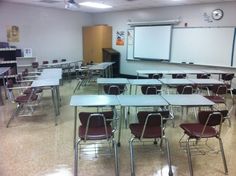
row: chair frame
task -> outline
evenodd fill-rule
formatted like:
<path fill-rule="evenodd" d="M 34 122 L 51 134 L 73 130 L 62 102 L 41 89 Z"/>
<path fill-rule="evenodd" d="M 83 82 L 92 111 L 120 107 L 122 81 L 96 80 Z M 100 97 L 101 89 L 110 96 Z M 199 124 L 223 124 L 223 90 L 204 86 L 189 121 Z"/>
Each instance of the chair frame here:
<path fill-rule="evenodd" d="M 114 134 L 115 130 L 112 131 L 112 134 L 109 138 L 107 130 L 107 123 L 105 122 L 110 121 L 105 118 L 104 114 L 100 113 L 91 113 L 88 118 L 85 131 L 84 139 L 79 138 L 77 142 L 76 143 L 75 147 L 74 160 L 74 176 L 77 176 L 78 174 L 78 160 L 79 150 L 79 146 L 81 142 L 81 141 L 86 142 L 87 140 L 91 140 L 95 141 L 97 139 L 87 139 L 88 135 L 88 132 L 91 119 L 99 117 L 102 117 L 104 124 L 106 139 L 104 139 L 108 142 L 111 141 L 114 148 L 115 166 L 115 175 L 118 176 L 119 176 L 119 160 L 118 153 L 117 144 L 114 138 Z M 97 140 L 100 141 L 101 141 L 101 139 Z M 111 118 L 110 120 L 112 120 Z M 104 140 L 103 138 L 102 140 Z M 115 119 L 116 121 L 116 118 Z"/>
<path fill-rule="evenodd" d="M 165 140 L 167 156 L 167 160 L 169 167 L 169 176 L 172 176 L 173 174 L 171 166 L 172 165 L 171 162 L 170 151 L 168 139 L 165 137 L 164 132 L 165 127 L 164 126 L 163 120 L 166 120 L 162 117 L 161 113 L 157 113 L 153 112 L 154 113 L 149 113 L 146 118 L 145 121 L 142 131 L 141 136 L 140 138 L 134 137 L 136 136 L 132 137 L 129 141 L 130 155 L 130 162 L 131 172 L 131 176 L 135 176 L 135 168 L 134 159 L 133 142 L 136 140 L 134 139 L 138 139 L 141 143 L 144 138 L 144 134 L 147 127 L 147 124 L 150 118 L 154 116 L 158 116 L 159 116 L 160 120 L 161 135 L 160 140 L 161 138 L 161 145 L 160 143 L 161 147 L 164 139 Z M 158 117 L 154 117 L 156 118 Z M 156 141 L 156 138 L 155 139 Z"/>
<path fill-rule="evenodd" d="M 222 113 L 218 111 L 211 111 L 209 112 L 213 112 L 208 115 L 208 116 L 201 132 L 201 134 L 199 138 L 192 136 L 189 135 L 185 133 L 184 134 L 180 140 L 181 143 L 181 141 L 185 135 L 188 135 L 186 142 L 187 155 L 189 168 L 190 176 L 193 176 L 193 169 L 191 155 L 190 145 L 190 141 L 191 139 L 195 139 L 197 141 L 196 144 L 203 138 L 207 138 L 207 139 L 212 138 L 214 137 L 205 137 L 204 134 L 205 131 L 207 126 L 209 127 L 209 125 L 208 124 L 211 118 L 215 118 L 216 115 L 221 117 L 219 125 L 218 123 L 219 129 L 217 131 L 217 135 L 215 137 L 218 139 L 220 147 L 221 154 L 224 166 L 225 172 L 225 174 L 228 174 L 228 170 L 225 155 L 222 140 L 220 136 L 221 132 L 222 124 L 224 118 L 223 117 Z M 215 128 L 210 125 L 210 127 L 215 129 L 217 128 Z M 202 124 L 199 122 L 195 124 Z"/>

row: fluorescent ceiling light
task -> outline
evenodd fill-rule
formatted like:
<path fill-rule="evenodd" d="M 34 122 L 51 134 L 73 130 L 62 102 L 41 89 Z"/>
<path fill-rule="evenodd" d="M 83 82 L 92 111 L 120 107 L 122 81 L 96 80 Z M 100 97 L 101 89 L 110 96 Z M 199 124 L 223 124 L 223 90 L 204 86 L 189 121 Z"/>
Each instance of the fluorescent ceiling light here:
<path fill-rule="evenodd" d="M 104 9 L 107 8 L 112 8 L 112 6 L 101 3 L 91 2 L 81 2 L 83 3 L 79 3 L 79 5 L 84 6 L 95 8 L 100 8 Z"/>

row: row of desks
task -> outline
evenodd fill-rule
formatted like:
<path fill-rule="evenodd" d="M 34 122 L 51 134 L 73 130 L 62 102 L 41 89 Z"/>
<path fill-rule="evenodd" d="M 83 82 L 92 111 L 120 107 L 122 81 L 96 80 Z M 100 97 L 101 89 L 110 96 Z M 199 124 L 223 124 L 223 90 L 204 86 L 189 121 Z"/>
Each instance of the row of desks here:
<path fill-rule="evenodd" d="M 165 74 L 169 75 L 176 74 L 220 74 L 218 75 L 223 74 L 227 74 L 232 72 L 229 72 L 221 70 L 217 70 L 203 69 L 192 69 L 188 70 L 184 69 L 179 70 L 177 69 L 175 70 L 138 70 L 136 71 L 137 75 L 138 78 L 141 75 L 158 74 Z"/>
<path fill-rule="evenodd" d="M 119 126 L 118 145 L 120 142 L 121 130 L 121 126 L 122 118 L 124 118 L 125 114 L 125 108 L 128 107 L 137 107 L 170 106 L 186 106 L 191 107 L 210 106 L 210 107 L 214 105 L 215 103 L 211 101 L 204 97 L 205 96 L 195 94 L 189 95 L 171 95 L 167 94 L 169 95 L 121 95 L 117 96 L 113 95 L 73 95 L 71 98 L 70 102 L 70 106 L 74 106 L 74 144 L 75 146 L 77 136 L 76 133 L 77 125 L 78 111 L 78 107 L 110 107 L 121 106 L 122 108 L 120 121 Z"/>

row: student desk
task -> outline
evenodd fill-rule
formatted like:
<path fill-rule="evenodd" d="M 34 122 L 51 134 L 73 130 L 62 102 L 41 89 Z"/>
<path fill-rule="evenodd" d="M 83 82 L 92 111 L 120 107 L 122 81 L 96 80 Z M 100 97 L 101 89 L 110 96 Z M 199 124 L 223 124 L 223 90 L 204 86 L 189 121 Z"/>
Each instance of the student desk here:
<path fill-rule="evenodd" d="M 126 117 L 125 108 L 128 107 L 145 107 L 162 106 L 167 106 L 169 105 L 166 100 L 159 95 L 119 95 L 118 97 L 117 95 L 120 104 L 121 106 L 121 114 L 119 126 L 118 143 L 118 145 L 120 145 L 121 127 L 122 122 L 122 118 Z"/>
<path fill-rule="evenodd" d="M 94 64 L 96 65 L 91 65 L 89 68 L 90 71 L 103 71 L 104 78 L 105 77 L 112 77 L 112 65 L 116 62 L 102 62 L 104 63 Z"/>
<path fill-rule="evenodd" d="M 97 78 L 97 83 L 99 86 L 100 91 L 98 89 L 98 92 L 103 92 L 101 90 L 101 86 L 106 85 L 125 85 L 129 84 L 129 83 L 128 79 L 124 78 Z"/>
<path fill-rule="evenodd" d="M 5 84 L 4 75 L 5 73 L 9 71 L 8 70 L 11 68 L 9 67 L 0 67 L 0 78 L 2 78 L 2 80 L 4 88 L 5 96 L 6 94 Z M 0 106 L 4 104 L 3 101 L 2 94 L 1 85 L 0 87 Z"/>
<path fill-rule="evenodd" d="M 119 105 L 119 100 L 118 102 L 117 96 L 113 95 L 73 95 L 71 98 L 70 102 L 70 106 L 73 106 L 74 108 L 74 148 L 76 144 L 77 134 L 77 121 L 78 115 L 77 108 L 80 107 L 107 107 L 105 106 L 113 107 Z"/>
<path fill-rule="evenodd" d="M 158 85 L 156 86 L 161 85 L 163 84 L 158 80 L 156 79 L 128 79 L 128 80 L 130 84 L 130 96 L 132 91 L 132 86 L 135 86 L 135 94 L 137 94 L 137 86 L 148 85 L 146 86 L 151 85 Z"/>

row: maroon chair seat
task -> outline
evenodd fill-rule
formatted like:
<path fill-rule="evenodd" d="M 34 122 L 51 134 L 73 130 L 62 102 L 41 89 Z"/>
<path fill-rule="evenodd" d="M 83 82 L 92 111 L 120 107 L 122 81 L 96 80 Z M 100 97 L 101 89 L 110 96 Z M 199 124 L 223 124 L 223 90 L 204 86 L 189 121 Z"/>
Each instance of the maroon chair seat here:
<path fill-rule="evenodd" d="M 204 128 L 204 125 L 200 124 L 192 123 L 193 124 L 189 123 L 182 123 L 184 124 L 180 124 L 180 126 L 189 137 L 190 135 L 190 138 L 207 138 L 214 137 L 219 133 L 212 127 L 208 127 L 208 125 L 205 129 L 203 135 L 202 132 Z"/>
<path fill-rule="evenodd" d="M 24 89 L 23 94 L 31 94 L 33 90 L 32 88 L 29 88 L 25 90 Z M 39 93 L 42 93 L 43 91 L 43 89 L 41 88 L 38 88 L 33 92 L 37 94 Z"/>
<path fill-rule="evenodd" d="M 223 97 L 217 96 L 203 96 L 206 98 L 212 101 L 217 104 L 224 103 L 225 103 L 225 99 Z"/>
<path fill-rule="evenodd" d="M 32 68 L 33 68 L 37 69 L 39 65 L 39 63 L 37 62 L 32 62 Z"/>
<path fill-rule="evenodd" d="M 50 62 L 48 61 L 44 61 L 42 62 L 43 66 L 44 64 L 48 64 Z"/>
<path fill-rule="evenodd" d="M 193 94 L 193 86 L 189 85 L 181 85 L 177 86 L 177 90 L 176 88 L 177 92 L 177 93 L 182 94 Z"/>
<path fill-rule="evenodd" d="M 30 95 L 23 95 L 16 97 L 15 102 L 20 103 L 27 103 L 29 101 L 36 101 L 38 97 L 38 95 L 34 95 L 36 94 L 32 95 L 31 94 L 31 98 Z"/>

